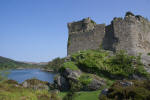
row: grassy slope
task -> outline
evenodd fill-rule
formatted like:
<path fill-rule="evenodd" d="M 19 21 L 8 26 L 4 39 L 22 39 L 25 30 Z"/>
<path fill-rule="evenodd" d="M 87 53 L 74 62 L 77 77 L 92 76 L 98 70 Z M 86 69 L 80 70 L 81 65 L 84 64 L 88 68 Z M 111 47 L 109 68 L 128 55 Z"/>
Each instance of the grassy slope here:
<path fill-rule="evenodd" d="M 4 83 L 0 83 L 0 100 L 46 100 L 45 98 L 47 98 L 47 99 L 48 100 L 50 97 L 50 93 L 47 93 L 49 92 L 44 90 L 42 91 L 32 91 L 34 90 L 18 87 L 15 86 L 15 85 Z M 43 97 L 44 95 L 45 97 L 43 99 Z"/>
<path fill-rule="evenodd" d="M 86 91 L 74 92 L 76 93 L 73 100 L 99 100 L 98 97 L 99 99 L 99 95 L 104 88 L 108 88 L 114 83 L 113 79 L 112 81 L 108 81 L 108 82 L 107 86 L 102 87 L 100 90 L 94 91 Z M 61 92 L 58 94 L 60 98 L 64 98 L 67 94 L 69 92 Z"/>
<path fill-rule="evenodd" d="M 82 92 L 76 92 L 76 94 L 74 100 L 98 100 L 98 97 L 101 91 L 102 90 L 97 90 L 99 91 L 86 92 L 80 91 Z M 62 99 L 67 93 L 68 92 L 60 92 L 59 95 Z"/>
<path fill-rule="evenodd" d="M 145 71 L 143 66 L 140 61 L 140 58 L 127 55 L 126 53 L 122 51 L 113 56 L 110 57 L 107 52 L 103 51 L 97 51 L 87 50 L 89 51 L 85 51 L 78 53 L 76 53 L 71 56 L 72 61 L 71 63 L 75 62 L 73 63 L 76 64 L 71 66 L 69 62 L 62 64 L 69 67 L 69 68 L 73 69 L 72 67 L 76 68 L 76 66 L 83 70 L 84 71 L 88 73 L 91 73 L 96 74 L 101 77 L 105 78 L 107 81 L 107 87 L 111 86 L 115 80 L 113 80 L 109 77 L 112 75 L 119 77 L 126 78 L 133 74 L 137 74 L 143 76 L 147 75 L 146 71 Z M 89 92 L 76 92 L 76 93 L 73 100 L 98 100 L 98 96 L 99 96 L 101 90 L 97 91 Z M 63 97 L 68 93 L 65 92 L 63 92 L 59 94 L 62 98 Z M 132 62 L 133 60 L 137 62 L 136 63 Z M 106 73 L 101 73 L 101 72 L 105 72 Z M 135 69 L 132 68 L 136 67 L 135 68 Z M 63 68 L 62 66 L 61 69 Z M 99 74 L 100 73 L 102 74 Z"/>
<path fill-rule="evenodd" d="M 0 100 L 62 100 L 58 98 L 56 93 L 49 92 L 48 90 L 35 90 L 27 88 L 24 88 L 15 81 L 11 80 L 7 81 L 0 81 Z"/>
<path fill-rule="evenodd" d="M 98 97 L 100 93 L 100 89 L 99 91 L 85 92 L 78 92 L 76 98 L 75 96 L 75 100 L 98 100 Z"/>
<path fill-rule="evenodd" d="M 9 69 L 20 68 L 18 67 L 23 68 L 27 68 L 36 67 L 40 67 L 40 66 L 29 64 L 21 62 L 15 61 L 11 59 L 3 57 L 0 56 L 0 69 Z"/>

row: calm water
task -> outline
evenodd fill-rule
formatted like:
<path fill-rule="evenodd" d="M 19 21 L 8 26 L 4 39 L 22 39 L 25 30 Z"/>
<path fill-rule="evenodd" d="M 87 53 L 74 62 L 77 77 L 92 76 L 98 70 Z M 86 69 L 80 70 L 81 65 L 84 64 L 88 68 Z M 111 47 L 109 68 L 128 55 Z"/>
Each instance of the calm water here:
<path fill-rule="evenodd" d="M 8 76 L 9 79 L 12 79 L 18 81 L 20 83 L 21 83 L 26 80 L 28 79 L 35 78 L 43 81 L 47 81 L 51 83 L 53 83 L 53 81 L 55 74 L 53 73 L 42 71 L 39 69 L 18 69 L 14 70 L 10 70 Z"/>

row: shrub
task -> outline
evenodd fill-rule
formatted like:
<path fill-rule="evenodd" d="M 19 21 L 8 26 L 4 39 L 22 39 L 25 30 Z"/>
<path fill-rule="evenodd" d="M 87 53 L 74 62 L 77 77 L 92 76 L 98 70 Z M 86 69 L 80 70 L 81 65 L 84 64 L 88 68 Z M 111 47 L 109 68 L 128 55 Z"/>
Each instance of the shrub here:
<path fill-rule="evenodd" d="M 56 72 L 60 71 L 59 70 L 62 66 L 65 61 L 65 58 L 55 58 L 55 59 L 48 63 L 44 68 L 47 69 L 54 70 Z"/>
<path fill-rule="evenodd" d="M 149 88 L 150 86 L 149 81 L 134 81 L 136 80 L 132 81 L 133 83 L 133 85 L 127 86 L 122 86 L 119 81 L 113 84 L 108 90 L 108 94 L 106 95 L 101 95 L 99 100 L 150 100 L 150 88 Z"/>
<path fill-rule="evenodd" d="M 108 52 L 103 50 L 95 51 L 97 50 L 89 50 L 85 51 L 81 51 L 80 53 L 76 53 L 71 56 L 71 60 L 75 62 L 76 64 L 82 71 L 90 73 L 97 74 L 97 75 L 112 78 L 129 78 L 127 77 L 134 75 L 132 74 L 137 74 L 141 76 L 146 76 L 147 74 L 146 70 L 145 70 L 141 61 L 140 55 L 138 56 L 137 57 L 128 55 L 125 51 L 121 51 L 112 56 L 110 56 Z"/>
<path fill-rule="evenodd" d="M 79 78 L 79 82 L 83 85 L 87 85 L 92 82 L 92 77 L 88 74 L 82 74 Z"/>
<path fill-rule="evenodd" d="M 110 68 L 108 69 L 111 74 L 117 76 L 123 77 L 127 77 L 133 73 L 134 72 L 133 61 L 134 57 L 132 56 L 127 55 L 124 51 L 122 51 L 118 52 L 115 56 L 113 56 L 110 58 L 109 58 L 108 62 L 107 62 L 109 66 L 108 67 Z"/>
<path fill-rule="evenodd" d="M 70 91 L 74 92 L 79 91 L 82 89 L 83 85 L 82 86 L 81 82 L 77 81 L 69 80 L 70 87 Z"/>
<path fill-rule="evenodd" d="M 61 69 L 65 69 L 68 68 L 72 70 L 79 70 L 77 66 L 76 66 L 74 62 L 71 61 L 69 62 L 64 63 Z"/>

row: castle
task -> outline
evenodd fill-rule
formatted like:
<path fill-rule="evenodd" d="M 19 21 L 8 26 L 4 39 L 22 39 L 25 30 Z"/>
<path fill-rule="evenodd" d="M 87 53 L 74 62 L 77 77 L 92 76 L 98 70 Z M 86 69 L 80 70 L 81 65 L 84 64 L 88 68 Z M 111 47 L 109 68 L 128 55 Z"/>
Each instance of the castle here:
<path fill-rule="evenodd" d="M 150 51 L 150 22 L 145 18 L 139 15 L 135 15 L 130 12 L 127 12 L 124 18 L 114 18 L 111 23 L 111 24 L 106 26 L 105 24 L 97 24 L 92 20 L 89 18 L 87 18 L 77 22 L 68 23 L 69 35 L 68 41 L 67 54 L 69 55 L 76 52 L 83 50 L 94 49 L 99 49 L 100 47 L 106 50 L 110 50 L 114 52 L 118 51 L 119 50 L 126 50 L 129 54 L 144 53 L 149 53 Z"/>

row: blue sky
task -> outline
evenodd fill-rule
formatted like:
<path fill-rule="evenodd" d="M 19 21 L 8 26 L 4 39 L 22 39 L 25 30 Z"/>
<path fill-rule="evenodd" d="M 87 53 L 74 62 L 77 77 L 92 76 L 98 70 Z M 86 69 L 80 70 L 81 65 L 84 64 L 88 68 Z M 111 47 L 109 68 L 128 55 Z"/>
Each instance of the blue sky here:
<path fill-rule="evenodd" d="M 67 43 L 68 33 L 67 24 L 68 22 L 77 21 L 82 19 L 86 17 L 90 17 L 98 23 L 104 23 L 109 24 L 111 20 L 115 17 L 123 17 L 126 11 L 131 11 L 135 14 L 139 14 L 149 19 L 150 19 L 150 0 L 0 0 L 0 56 L 8 57 L 9 58 L 20 61 L 43 62 L 49 61 L 57 57 L 65 57 L 67 54 Z"/>

